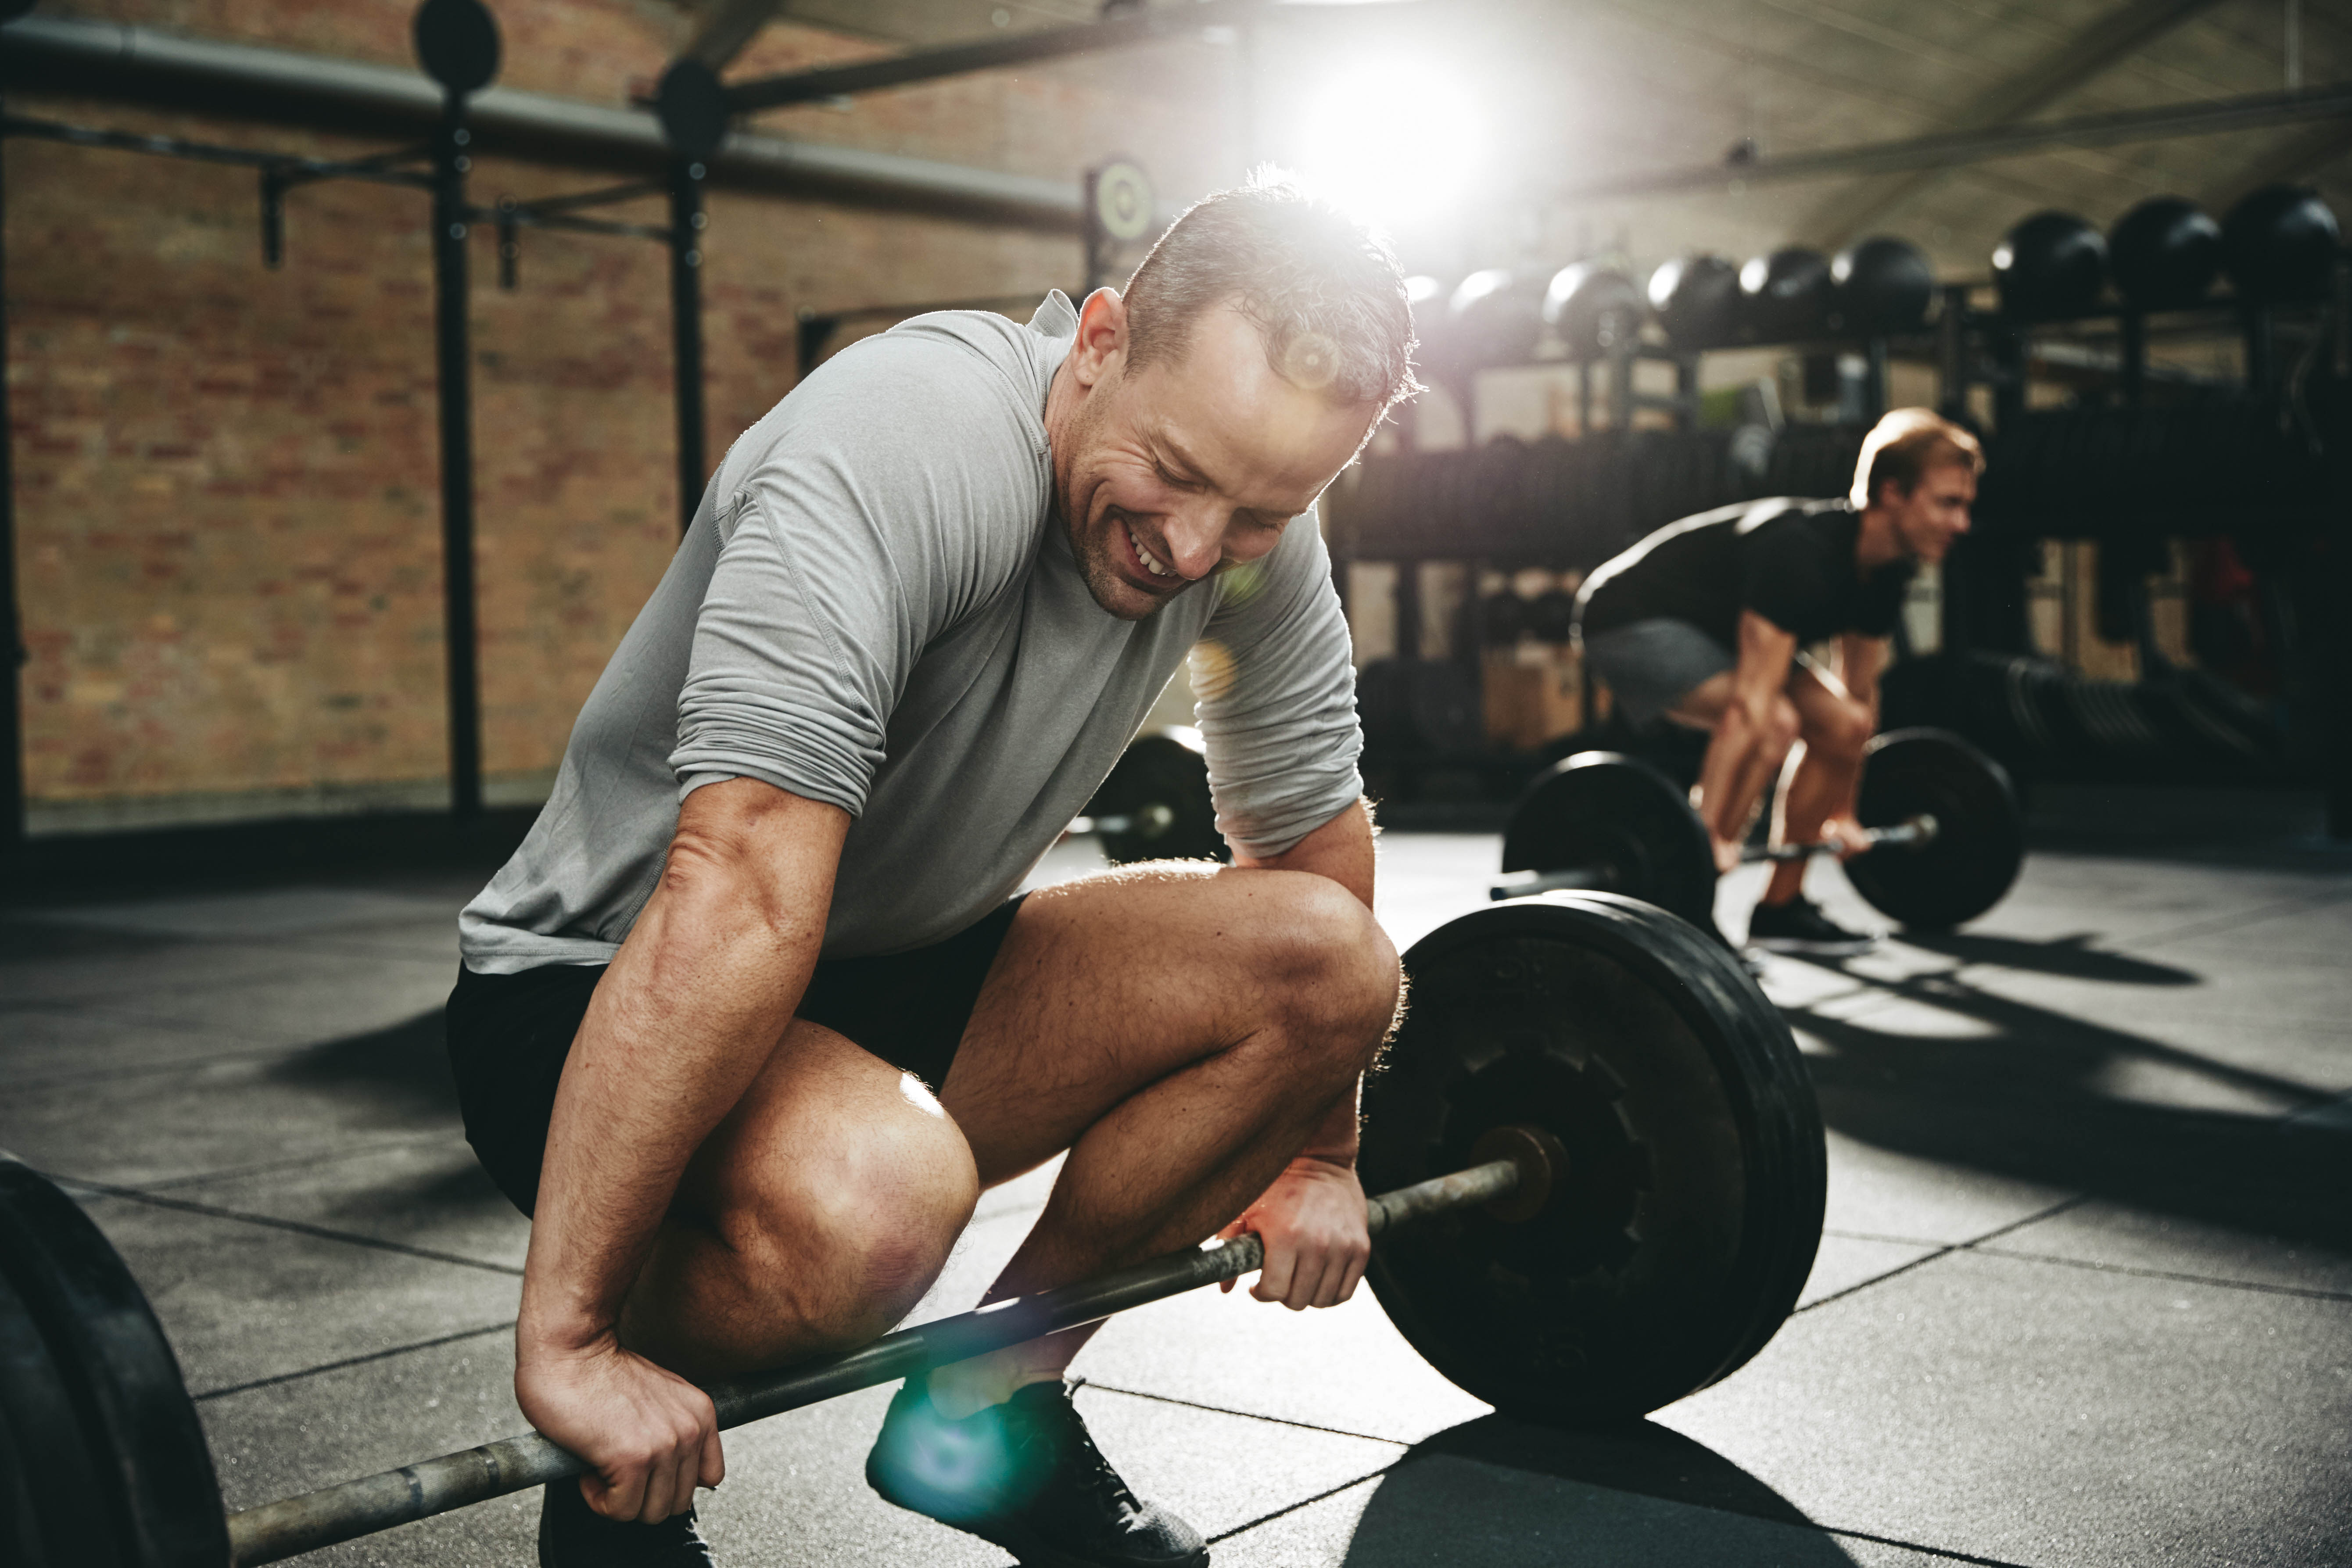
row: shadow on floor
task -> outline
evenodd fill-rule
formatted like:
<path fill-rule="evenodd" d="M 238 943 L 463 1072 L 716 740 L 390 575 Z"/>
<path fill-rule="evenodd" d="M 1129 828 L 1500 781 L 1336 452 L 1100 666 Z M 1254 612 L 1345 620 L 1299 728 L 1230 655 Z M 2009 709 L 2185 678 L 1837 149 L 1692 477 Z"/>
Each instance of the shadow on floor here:
<path fill-rule="evenodd" d="M 1626 1564 L 1769 1562 L 1793 1568 L 1849 1564 L 1853 1559 L 1788 1500 L 1715 1451 L 1664 1427 L 1644 1421 L 1606 1432 L 1556 1431 L 1491 1415 L 1444 1431 L 1415 1446 L 1383 1477 L 1356 1526 L 1343 1562 L 1350 1568 L 1471 1562 L 1503 1568 L 1588 1563 Z M 1795 1530 L 1759 1530 L 1758 1521 Z M 1637 1498 L 1684 1506 L 1658 1508 Z"/>
<path fill-rule="evenodd" d="M 1874 1146 L 2268 1236 L 2352 1248 L 2352 1216 L 2336 1197 L 2352 1184 L 2352 1137 L 2284 1135 L 2284 1118 L 2335 1098 L 2307 1084 L 2233 1065 L 2082 1018 L 1990 993 L 1948 973 L 1873 984 L 1877 989 L 1986 1025 L 1982 1033 L 1954 1039 L 1873 1027 L 1871 1013 L 1847 1019 L 1794 1006 L 1785 1009 L 1792 1025 L 1823 1047 L 1806 1058 L 1829 1126 Z M 2276 1104 L 2273 1113 L 2166 1104 L 2121 1095 L 2106 1087 L 2121 1071 L 2148 1067 L 2168 1070 Z"/>
<path fill-rule="evenodd" d="M 2037 941 L 1958 932 L 1926 932 L 1905 930 L 1899 938 L 1905 946 L 1938 953 L 1966 963 L 1991 965 L 2018 970 L 2103 983 L 2147 986 L 2187 986 L 2198 984 L 2202 977 L 2175 967 L 2090 947 L 2096 935 L 2084 933 Z"/>
<path fill-rule="evenodd" d="M 297 1087 L 356 1099 L 378 1111 L 386 1124 L 459 1124 L 458 1103 L 446 1057 L 444 1013 L 438 1007 L 387 1028 L 308 1046 L 271 1065 L 267 1075 L 273 1081 Z"/>

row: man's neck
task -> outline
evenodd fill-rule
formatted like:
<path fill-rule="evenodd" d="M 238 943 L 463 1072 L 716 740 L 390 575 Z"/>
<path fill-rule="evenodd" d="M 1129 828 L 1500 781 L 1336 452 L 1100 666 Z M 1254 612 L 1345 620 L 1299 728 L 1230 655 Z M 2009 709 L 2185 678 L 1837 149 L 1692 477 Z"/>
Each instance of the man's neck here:
<path fill-rule="evenodd" d="M 1891 512 L 1882 506 L 1873 505 L 1861 511 L 1855 548 L 1855 559 L 1859 574 L 1866 575 L 1905 558 L 1901 538 Z"/>

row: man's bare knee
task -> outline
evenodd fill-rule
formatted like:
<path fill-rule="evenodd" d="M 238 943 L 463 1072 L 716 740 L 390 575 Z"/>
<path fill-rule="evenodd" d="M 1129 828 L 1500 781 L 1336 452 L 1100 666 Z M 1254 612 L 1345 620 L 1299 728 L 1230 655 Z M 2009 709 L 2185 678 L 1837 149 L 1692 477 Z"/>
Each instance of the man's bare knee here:
<path fill-rule="evenodd" d="M 1859 760 L 1873 736 L 1870 714 L 1858 704 L 1841 702 L 1817 715 L 1804 735 L 1809 746 L 1819 749 L 1827 756 L 1843 761 Z"/>
<path fill-rule="evenodd" d="M 976 1206 L 979 1186 L 971 1154 L 955 1126 L 911 1078 L 903 1080 L 908 1103 L 903 1111 L 836 1131 L 831 1147 L 819 1151 L 780 1150 L 733 1188 L 718 1228 L 750 1291 L 769 1300 L 779 1322 L 797 1325 L 795 1338 L 815 1349 L 857 1344 L 885 1331 L 918 1300 L 940 1272 Z"/>
<path fill-rule="evenodd" d="M 1371 1060 L 1394 1022 L 1402 983 L 1401 963 L 1391 941 L 1366 906 L 1340 884 L 1318 876 L 1303 876 L 1286 915 L 1286 938 L 1282 944 L 1275 976 L 1276 1003 L 1290 1049 L 1302 1047 L 1342 1078 L 1351 1078 Z"/>

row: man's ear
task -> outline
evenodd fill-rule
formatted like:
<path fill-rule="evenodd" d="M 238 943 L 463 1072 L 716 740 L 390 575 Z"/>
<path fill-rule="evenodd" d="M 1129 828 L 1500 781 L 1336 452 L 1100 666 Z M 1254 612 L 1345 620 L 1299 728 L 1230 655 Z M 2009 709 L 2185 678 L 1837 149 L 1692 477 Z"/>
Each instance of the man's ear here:
<path fill-rule="evenodd" d="M 1093 291 L 1082 304 L 1078 332 L 1069 361 L 1076 381 L 1086 389 L 1118 376 L 1123 369 L 1128 343 L 1128 317 L 1124 301 L 1116 290 L 1107 287 Z"/>

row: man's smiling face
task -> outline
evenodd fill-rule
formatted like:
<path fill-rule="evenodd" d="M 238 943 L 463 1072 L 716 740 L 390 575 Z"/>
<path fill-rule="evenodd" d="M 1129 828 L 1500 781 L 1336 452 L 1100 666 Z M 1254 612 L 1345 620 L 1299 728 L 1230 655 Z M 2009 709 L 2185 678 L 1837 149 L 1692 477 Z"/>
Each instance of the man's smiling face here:
<path fill-rule="evenodd" d="M 1127 371 L 1126 313 L 1116 295 L 1102 290 L 1087 299 L 1079 335 L 1049 394 L 1046 423 L 1053 451 L 1057 503 L 1081 572 L 1097 603 L 1121 619 L 1139 620 L 1223 566 L 1256 559 L 1273 549 L 1289 518 L 1305 511 L 1355 453 L 1380 409 L 1370 403 L 1338 403 L 1275 372 L 1258 329 L 1230 304 L 1211 308 L 1195 319 L 1181 358 Z"/>

